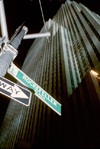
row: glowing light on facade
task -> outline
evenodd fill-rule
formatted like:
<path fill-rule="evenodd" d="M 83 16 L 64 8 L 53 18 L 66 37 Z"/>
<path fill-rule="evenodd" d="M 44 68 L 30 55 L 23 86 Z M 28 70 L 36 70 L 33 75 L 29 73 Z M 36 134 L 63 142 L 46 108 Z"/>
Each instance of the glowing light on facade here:
<path fill-rule="evenodd" d="M 92 73 L 97 76 L 98 74 L 98 73 L 92 70 L 91 71 Z"/>

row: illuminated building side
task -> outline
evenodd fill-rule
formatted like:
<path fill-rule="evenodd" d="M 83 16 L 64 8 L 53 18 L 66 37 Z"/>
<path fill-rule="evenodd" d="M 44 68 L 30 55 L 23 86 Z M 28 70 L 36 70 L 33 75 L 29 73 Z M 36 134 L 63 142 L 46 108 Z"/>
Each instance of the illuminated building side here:
<path fill-rule="evenodd" d="M 7 110 L 1 127 L 0 134 L 0 148 L 17 148 L 20 142 L 24 142 L 24 147 L 28 143 L 33 147 L 44 147 L 48 148 L 48 146 L 52 148 L 55 147 L 63 148 L 64 147 L 92 147 L 98 145 L 100 146 L 99 139 L 100 127 L 100 105 L 99 101 L 100 97 L 99 92 L 100 88 L 96 79 L 89 71 L 92 69 L 100 74 L 100 17 L 96 14 L 83 5 L 75 2 L 70 1 L 66 1 L 66 3 L 61 6 L 57 13 L 52 20 L 50 18 L 46 24 L 47 31 L 51 33 L 51 36 L 48 38 L 39 38 L 35 40 L 28 52 L 22 68 L 22 71 L 26 74 L 45 90 L 55 99 L 62 104 L 62 117 L 59 116 L 46 105 L 38 98 L 34 94 L 32 97 L 31 102 L 29 107 L 26 107 L 12 100 L 11 100 Z M 41 29 L 41 33 L 45 32 L 45 26 Z"/>

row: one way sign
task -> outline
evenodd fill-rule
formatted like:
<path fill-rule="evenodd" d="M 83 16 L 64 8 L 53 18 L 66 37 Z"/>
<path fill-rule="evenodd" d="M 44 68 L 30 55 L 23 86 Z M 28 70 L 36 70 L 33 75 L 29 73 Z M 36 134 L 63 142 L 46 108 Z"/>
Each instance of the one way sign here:
<path fill-rule="evenodd" d="M 31 97 L 32 93 L 28 90 L 16 84 L 5 78 L 0 76 L 0 93 L 17 101 L 18 102 L 19 102 L 24 105 L 29 106 L 30 104 Z"/>

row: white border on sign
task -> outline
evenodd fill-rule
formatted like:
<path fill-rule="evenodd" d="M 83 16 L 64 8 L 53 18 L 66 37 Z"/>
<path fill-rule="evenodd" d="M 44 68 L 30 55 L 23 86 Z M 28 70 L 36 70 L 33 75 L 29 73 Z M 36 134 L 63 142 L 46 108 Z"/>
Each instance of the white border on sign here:
<path fill-rule="evenodd" d="M 1 78 L 2 78 L 12 83 L 17 86 L 18 86 L 23 89 L 29 92 L 30 92 L 29 102 L 28 105 L 25 104 L 20 101 L 17 100 L 10 96 L 5 94 L 5 93 L 0 92 L 2 94 L 18 102 L 26 106 L 29 106 L 30 104 L 32 93 L 31 91 L 15 83 L 1 76 L 0 77 Z"/>

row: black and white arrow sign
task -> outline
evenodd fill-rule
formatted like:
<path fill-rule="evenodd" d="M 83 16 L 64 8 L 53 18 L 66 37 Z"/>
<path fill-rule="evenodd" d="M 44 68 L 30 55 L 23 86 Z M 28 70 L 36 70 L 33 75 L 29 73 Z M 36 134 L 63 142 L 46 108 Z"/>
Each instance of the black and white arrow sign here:
<path fill-rule="evenodd" d="M 17 101 L 17 102 L 21 102 L 20 103 L 25 105 L 28 106 L 30 105 L 30 102 L 32 93 L 28 90 L 16 84 L 5 78 L 0 76 L 0 93 Z"/>

